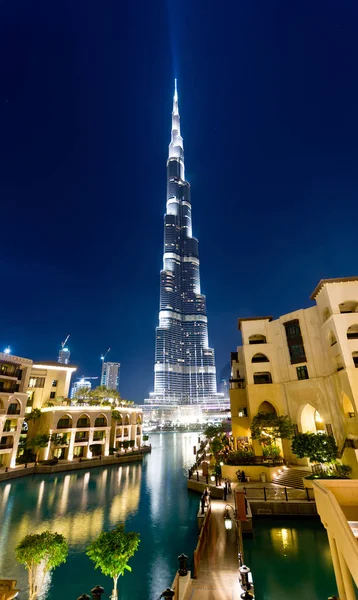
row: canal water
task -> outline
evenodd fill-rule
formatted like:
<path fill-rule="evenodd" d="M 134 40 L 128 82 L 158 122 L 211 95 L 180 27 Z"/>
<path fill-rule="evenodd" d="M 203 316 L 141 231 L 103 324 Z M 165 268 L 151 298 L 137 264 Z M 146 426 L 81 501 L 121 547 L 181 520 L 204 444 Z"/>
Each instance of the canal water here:
<path fill-rule="evenodd" d="M 24 591 L 18 595 L 21 600 L 27 599 L 27 572 L 15 560 L 14 548 L 27 533 L 38 533 L 46 529 L 61 533 L 66 537 L 70 550 L 67 562 L 55 570 L 49 581 L 44 600 L 74 600 L 97 584 L 104 586 L 108 598 L 112 588 L 112 581 L 93 568 L 93 564 L 85 554 L 87 544 L 103 530 L 108 530 L 120 521 L 126 521 L 126 529 L 139 532 L 141 537 L 139 550 L 130 562 L 133 570 L 119 580 L 119 599 L 124 600 L 157 600 L 163 590 L 171 583 L 177 568 L 177 556 L 184 551 L 191 558 L 197 541 L 196 520 L 199 496 L 187 491 L 186 468 L 193 463 L 193 447 L 197 441 L 197 434 L 183 433 L 151 434 L 152 454 L 145 456 L 143 462 L 46 476 L 31 476 L 0 484 L 0 576 L 17 579 L 19 588 Z M 245 560 L 252 569 L 256 583 L 256 600 L 300 600 L 304 597 L 310 600 L 326 600 L 336 589 L 326 534 L 319 521 L 265 520 L 255 521 L 255 536 L 253 540 L 245 540 Z"/>

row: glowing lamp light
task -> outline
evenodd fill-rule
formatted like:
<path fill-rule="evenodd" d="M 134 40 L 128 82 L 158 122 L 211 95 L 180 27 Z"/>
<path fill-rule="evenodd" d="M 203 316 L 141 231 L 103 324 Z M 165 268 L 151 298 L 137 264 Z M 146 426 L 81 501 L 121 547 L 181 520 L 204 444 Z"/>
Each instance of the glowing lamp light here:
<path fill-rule="evenodd" d="M 5 354 L 9 354 L 11 353 L 11 349 L 9 345 L 8 347 L 5 348 L 4 351 Z"/>
<path fill-rule="evenodd" d="M 214 482 L 215 480 L 215 476 L 213 475 L 211 475 L 210 480 Z"/>
<path fill-rule="evenodd" d="M 221 467 L 225 464 L 221 461 L 220 464 Z"/>
<path fill-rule="evenodd" d="M 224 522 L 226 531 L 227 530 L 231 530 L 232 528 L 232 519 L 230 518 L 228 510 L 226 509 L 224 516 Z"/>

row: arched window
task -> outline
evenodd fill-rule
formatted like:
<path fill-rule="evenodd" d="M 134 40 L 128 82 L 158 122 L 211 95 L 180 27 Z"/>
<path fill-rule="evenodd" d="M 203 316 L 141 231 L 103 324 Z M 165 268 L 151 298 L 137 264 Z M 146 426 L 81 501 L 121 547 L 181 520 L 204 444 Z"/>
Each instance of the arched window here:
<path fill-rule="evenodd" d="M 268 401 L 265 401 L 261 403 L 258 410 L 258 413 L 266 413 L 277 414 L 277 412 L 274 406 Z"/>
<path fill-rule="evenodd" d="M 254 384 L 268 384 L 272 383 L 272 377 L 270 372 L 255 372 L 253 377 L 254 381 Z"/>
<path fill-rule="evenodd" d="M 354 324 L 350 326 L 347 331 L 347 339 L 358 339 L 358 324 Z"/>
<path fill-rule="evenodd" d="M 84 414 L 79 417 L 77 421 L 77 428 L 85 428 L 90 427 L 90 420 L 88 416 L 89 415 Z"/>
<path fill-rule="evenodd" d="M 140 414 L 138 414 L 136 419 L 136 423 L 139 424 L 143 423 L 142 422 L 142 418 Z"/>
<path fill-rule="evenodd" d="M 339 304 L 339 307 L 340 313 L 351 313 L 358 312 L 358 302 L 356 301 L 346 301 Z"/>
<path fill-rule="evenodd" d="M 72 428 L 72 418 L 68 415 L 64 415 L 58 420 L 56 429 L 65 429 Z"/>
<path fill-rule="evenodd" d="M 252 358 L 251 362 L 254 363 L 270 362 L 267 356 L 261 353 L 256 353 Z"/>
<path fill-rule="evenodd" d="M 331 346 L 335 345 L 337 342 L 336 336 L 332 330 L 331 329 L 328 333 L 328 342 L 330 345 Z"/>
<path fill-rule="evenodd" d="M 103 415 L 99 415 L 95 420 L 94 426 L 97 427 L 106 427 L 107 425 L 107 420 L 106 416 L 102 414 Z"/>
<path fill-rule="evenodd" d="M 352 353 L 353 362 L 356 369 L 357 367 L 358 369 L 358 352 L 356 351 Z"/>
<path fill-rule="evenodd" d="M 12 398 L 8 407 L 7 414 L 10 415 L 10 414 L 19 415 L 21 412 L 21 404 L 18 399 L 14 398 Z"/>
<path fill-rule="evenodd" d="M 130 418 L 128 413 L 125 417 L 125 420 L 124 425 L 130 425 Z"/>
<path fill-rule="evenodd" d="M 262 334 L 255 334 L 250 336 L 249 337 L 249 344 L 259 344 L 266 343 L 266 337 Z"/>

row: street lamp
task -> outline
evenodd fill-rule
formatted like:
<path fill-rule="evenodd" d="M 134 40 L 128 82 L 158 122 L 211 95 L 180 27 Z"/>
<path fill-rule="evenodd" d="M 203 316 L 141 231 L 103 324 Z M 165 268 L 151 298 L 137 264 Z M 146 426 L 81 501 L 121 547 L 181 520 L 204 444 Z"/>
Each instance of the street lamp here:
<path fill-rule="evenodd" d="M 182 553 L 182 554 L 178 556 L 179 564 L 179 575 L 182 576 L 186 576 L 188 572 L 187 565 L 188 560 L 188 556 Z"/>
<path fill-rule="evenodd" d="M 91 595 L 92 593 L 93 600 L 101 600 L 101 597 L 104 592 L 104 588 L 98 585 L 91 590 Z"/>
<path fill-rule="evenodd" d="M 225 510 L 224 517 L 225 529 L 227 530 L 231 530 L 232 528 L 232 520 L 229 514 L 229 512 L 227 508 Z"/>
<path fill-rule="evenodd" d="M 175 592 L 174 590 L 170 588 L 166 588 L 166 590 L 161 594 L 160 598 L 164 598 L 164 600 L 171 600 L 175 596 Z"/>
<path fill-rule="evenodd" d="M 238 525 L 239 522 L 236 517 L 236 512 L 232 505 L 227 503 L 225 506 L 224 519 L 225 529 L 227 530 L 231 530 L 233 522 L 231 516 L 230 518 L 229 509 L 233 510 L 234 519 L 237 525 Z"/>

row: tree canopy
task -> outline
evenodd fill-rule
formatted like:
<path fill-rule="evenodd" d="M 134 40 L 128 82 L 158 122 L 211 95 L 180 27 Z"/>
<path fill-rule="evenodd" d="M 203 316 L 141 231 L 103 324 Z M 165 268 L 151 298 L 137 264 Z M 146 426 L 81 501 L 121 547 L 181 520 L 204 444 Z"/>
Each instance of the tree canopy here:
<path fill-rule="evenodd" d="M 274 413 L 258 413 L 253 419 L 251 425 L 251 438 L 259 440 L 264 445 L 268 444 L 271 445 L 273 441 L 279 438 L 282 439 L 291 439 L 293 434 L 294 429 L 290 419 L 287 415 L 283 416 L 279 416 Z"/>
<path fill-rule="evenodd" d="M 44 448 L 47 446 L 50 439 L 50 435 L 48 434 L 36 434 L 36 435 L 26 441 L 26 448 L 35 450 L 39 448 Z"/>
<path fill-rule="evenodd" d="M 42 413 L 40 409 L 38 408 L 33 408 L 31 412 L 30 413 L 26 415 L 25 419 L 26 421 L 37 420 L 40 418 Z"/>
<path fill-rule="evenodd" d="M 119 523 L 113 530 L 106 532 L 102 532 L 88 547 L 86 553 L 94 563 L 96 568 L 100 569 L 104 575 L 112 577 L 114 582 L 114 592 L 113 597 L 117 597 L 117 583 L 119 576 L 123 575 L 126 570 L 131 571 L 131 567 L 128 565 L 128 561 L 135 553 L 138 548 L 140 541 L 140 537 L 138 533 L 132 532 L 125 532 L 125 524 Z"/>
<path fill-rule="evenodd" d="M 312 433 L 299 433 L 293 438 L 292 445 L 292 451 L 300 458 L 309 458 L 310 462 L 325 463 L 332 462 L 337 459 L 338 449 L 334 437 L 325 433 L 320 434 Z"/>
<path fill-rule="evenodd" d="M 54 569 L 66 560 L 68 553 L 68 548 L 66 540 L 61 534 L 45 531 L 40 534 L 31 534 L 24 537 L 15 549 L 16 558 L 19 563 L 24 565 L 28 571 L 30 592 L 29 596 L 29 600 L 35 600 L 41 593 L 44 581 L 44 576 L 49 571 Z M 44 575 L 41 577 L 41 569 Z"/>

